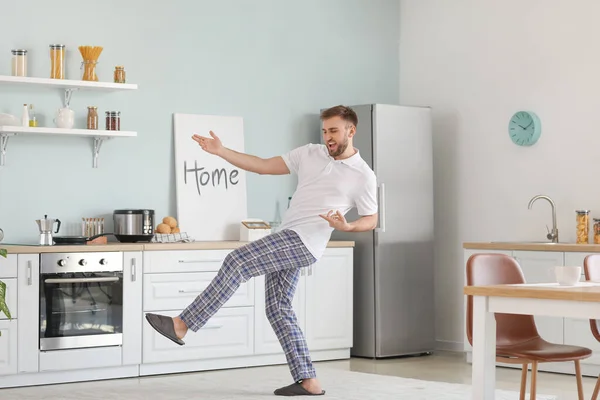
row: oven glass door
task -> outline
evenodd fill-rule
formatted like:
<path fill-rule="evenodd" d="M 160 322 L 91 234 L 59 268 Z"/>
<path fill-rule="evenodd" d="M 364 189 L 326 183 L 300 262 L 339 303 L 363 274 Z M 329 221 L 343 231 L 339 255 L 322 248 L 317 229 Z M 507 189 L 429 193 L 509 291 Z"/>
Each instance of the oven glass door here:
<path fill-rule="evenodd" d="M 123 309 L 123 279 L 122 272 L 76 272 L 78 273 L 40 274 L 40 350 L 49 350 L 122 345 Z"/>

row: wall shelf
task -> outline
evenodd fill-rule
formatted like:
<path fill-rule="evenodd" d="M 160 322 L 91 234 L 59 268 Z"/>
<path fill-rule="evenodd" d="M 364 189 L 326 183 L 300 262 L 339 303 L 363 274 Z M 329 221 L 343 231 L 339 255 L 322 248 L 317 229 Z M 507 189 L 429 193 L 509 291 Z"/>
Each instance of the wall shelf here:
<path fill-rule="evenodd" d="M 138 84 L 117 83 L 62 79 L 58 79 L 31 77 L 24 77 L 0 75 L 0 84 L 5 85 L 35 86 L 50 89 L 60 89 L 65 91 L 64 96 L 64 106 L 68 108 L 73 91 L 79 90 L 98 91 L 106 92 L 125 91 L 138 90 Z"/>
<path fill-rule="evenodd" d="M 99 150 L 104 140 L 113 138 L 124 137 L 136 137 L 138 132 L 130 131 L 118 131 L 98 130 L 76 129 L 67 129 L 44 127 L 0 126 L 0 166 L 5 166 L 5 161 L 8 141 L 9 137 L 19 135 L 27 135 L 48 136 L 55 135 L 79 137 L 90 137 L 94 139 L 93 162 L 93 167 L 97 169 Z"/>

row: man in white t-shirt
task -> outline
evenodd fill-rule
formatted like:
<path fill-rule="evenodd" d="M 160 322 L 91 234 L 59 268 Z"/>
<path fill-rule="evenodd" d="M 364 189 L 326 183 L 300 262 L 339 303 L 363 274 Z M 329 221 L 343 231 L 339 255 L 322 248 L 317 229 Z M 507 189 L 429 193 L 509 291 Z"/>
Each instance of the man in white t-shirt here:
<path fill-rule="evenodd" d="M 336 106 L 321 112 L 324 144 L 309 144 L 295 149 L 282 156 L 265 159 L 237 152 L 225 147 L 211 130 L 209 139 L 195 134 L 193 138 L 207 152 L 218 156 L 241 169 L 260 174 L 280 175 L 294 173 L 298 176 L 298 185 L 280 228 L 276 233 L 247 244 L 229 253 L 217 275 L 203 292 L 178 316 L 173 318 L 150 313 L 145 317 L 154 329 L 177 344 L 184 345 L 182 339 L 190 329 L 196 333 L 236 291 L 242 283 L 253 277 L 265 275 L 266 315 L 284 350 L 294 383 L 275 390 L 275 395 L 320 395 L 325 393 L 316 377 L 304 336 L 297 322 L 292 303 L 301 269 L 315 263 L 322 255 L 334 229 L 349 232 L 360 232 L 374 229 L 377 224 L 376 176 L 352 145 L 358 122 L 357 114 L 347 106 Z M 353 206 L 357 208 L 360 218 L 349 223 L 344 216 Z"/>

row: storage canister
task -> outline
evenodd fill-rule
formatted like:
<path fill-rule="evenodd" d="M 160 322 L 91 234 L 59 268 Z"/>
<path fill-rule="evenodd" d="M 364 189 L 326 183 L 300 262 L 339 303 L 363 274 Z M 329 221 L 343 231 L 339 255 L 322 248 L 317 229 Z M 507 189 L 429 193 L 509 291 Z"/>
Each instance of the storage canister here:
<path fill-rule="evenodd" d="M 589 216 L 590 210 L 576 210 L 576 244 L 587 244 L 589 241 Z"/>
<path fill-rule="evenodd" d="M 119 131 L 120 129 L 120 112 L 118 111 L 107 111 L 105 112 L 106 118 L 106 128 L 104 129 L 108 130 Z"/>
<path fill-rule="evenodd" d="M 27 50 L 21 49 L 11 49 L 12 55 L 12 62 L 11 64 L 12 76 L 27 77 Z"/>
<path fill-rule="evenodd" d="M 50 78 L 55 79 L 65 79 L 65 45 L 59 44 L 50 44 L 50 53 L 51 69 Z"/>

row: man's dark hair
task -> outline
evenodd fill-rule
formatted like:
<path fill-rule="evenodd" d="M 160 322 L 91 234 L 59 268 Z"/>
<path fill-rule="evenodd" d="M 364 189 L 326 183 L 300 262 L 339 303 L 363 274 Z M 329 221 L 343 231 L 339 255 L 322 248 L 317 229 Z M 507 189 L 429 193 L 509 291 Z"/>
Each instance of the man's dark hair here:
<path fill-rule="evenodd" d="M 321 112 L 320 118 L 323 120 L 329 119 L 338 116 L 347 122 L 349 122 L 356 126 L 358 125 L 358 119 L 357 115 L 354 110 L 349 107 L 341 105 L 339 105 L 327 109 Z"/>

